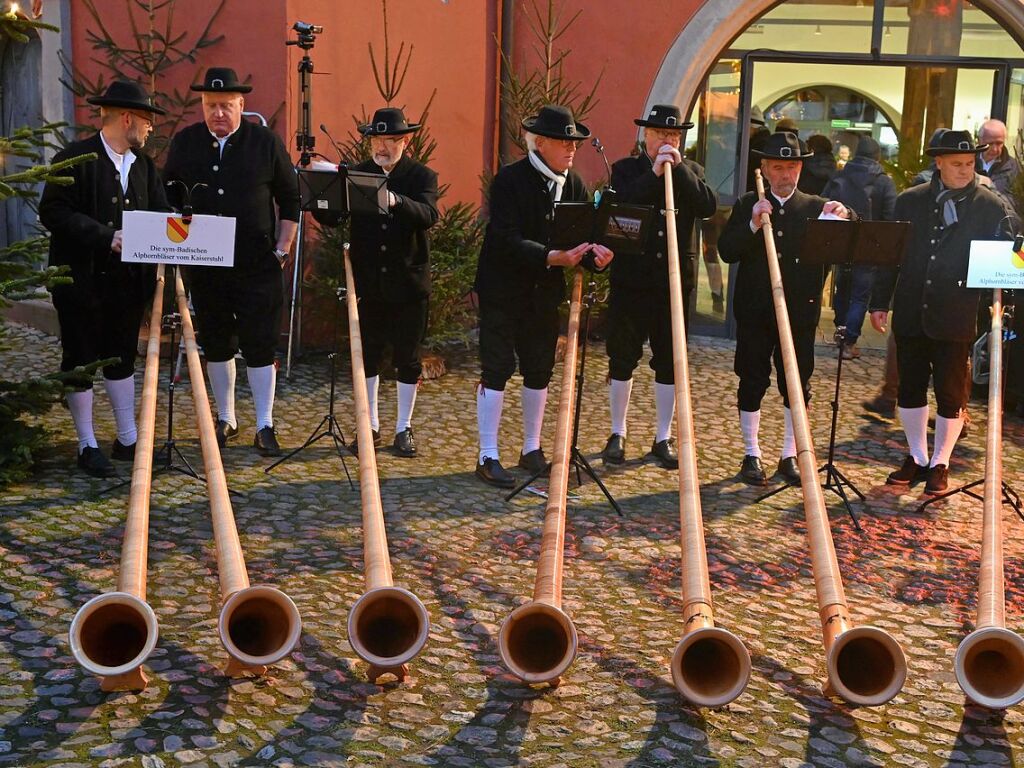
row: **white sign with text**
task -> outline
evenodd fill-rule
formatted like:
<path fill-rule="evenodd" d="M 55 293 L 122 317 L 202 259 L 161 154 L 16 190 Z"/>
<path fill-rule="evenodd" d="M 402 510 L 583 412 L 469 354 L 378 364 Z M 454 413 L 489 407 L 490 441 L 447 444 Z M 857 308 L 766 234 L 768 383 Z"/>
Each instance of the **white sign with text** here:
<path fill-rule="evenodd" d="M 1024 288 L 1024 253 L 1014 251 L 1012 241 L 996 241 L 978 240 L 971 243 L 967 281 L 967 287 L 989 289 L 1001 288 L 1005 289 Z"/>
<path fill-rule="evenodd" d="M 161 263 L 188 266 L 210 266 L 233 267 L 236 222 L 235 218 L 194 214 L 190 223 L 186 224 L 180 215 L 146 211 L 126 211 L 123 215 L 123 235 L 121 261 L 125 262 L 144 263 Z"/>

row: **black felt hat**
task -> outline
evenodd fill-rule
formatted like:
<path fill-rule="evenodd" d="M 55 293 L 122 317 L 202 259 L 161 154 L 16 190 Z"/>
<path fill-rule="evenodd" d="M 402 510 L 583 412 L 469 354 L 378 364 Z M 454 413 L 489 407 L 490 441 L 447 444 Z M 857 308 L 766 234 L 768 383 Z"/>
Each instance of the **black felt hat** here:
<path fill-rule="evenodd" d="M 145 111 L 159 115 L 167 114 L 165 110 L 154 105 L 149 94 L 142 86 L 135 82 L 123 80 L 119 80 L 110 84 L 103 95 L 86 98 L 89 104 L 106 107 L 117 107 Z"/>
<path fill-rule="evenodd" d="M 680 109 L 674 105 L 657 104 L 652 106 L 646 118 L 634 119 L 634 123 L 639 126 L 655 128 L 687 130 L 694 127 L 693 122 L 682 122 Z"/>
<path fill-rule="evenodd" d="M 218 67 L 209 67 L 206 72 L 203 83 L 190 86 L 191 91 L 219 93 L 250 93 L 253 86 L 239 82 L 235 72 L 232 68 Z"/>
<path fill-rule="evenodd" d="M 576 122 L 570 109 L 560 105 L 546 105 L 541 108 L 536 116 L 526 118 L 522 120 L 522 127 L 529 132 L 541 136 L 558 139 L 579 140 L 589 138 L 591 134 L 589 129 L 582 123 Z"/>
<path fill-rule="evenodd" d="M 766 140 L 764 146 L 759 150 L 751 150 L 751 155 L 759 158 L 795 161 L 800 161 L 812 157 L 813 153 L 807 152 L 805 146 L 796 135 L 787 131 L 771 134 Z"/>
<path fill-rule="evenodd" d="M 957 131 L 949 130 L 944 133 L 934 145 L 930 145 L 925 151 L 928 156 L 939 156 L 953 154 L 980 154 L 988 149 L 988 145 L 976 145 L 969 131 Z"/>
<path fill-rule="evenodd" d="M 358 126 L 357 130 L 365 136 L 402 135 L 412 133 L 420 129 L 421 124 L 409 124 L 402 109 L 398 108 L 388 107 L 376 110 L 370 123 Z"/>

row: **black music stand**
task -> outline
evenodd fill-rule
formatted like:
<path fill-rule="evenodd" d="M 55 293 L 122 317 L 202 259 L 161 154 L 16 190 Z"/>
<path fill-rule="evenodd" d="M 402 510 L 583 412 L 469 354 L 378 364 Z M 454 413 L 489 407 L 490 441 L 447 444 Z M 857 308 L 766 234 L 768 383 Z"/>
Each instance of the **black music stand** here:
<path fill-rule="evenodd" d="M 808 220 L 798 263 L 813 266 L 876 266 L 895 267 L 901 262 L 909 242 L 913 226 L 907 222 Z M 842 352 L 846 336 L 846 326 L 837 326 L 834 338 L 837 346 L 837 365 L 833 399 L 831 403 L 832 416 L 827 461 L 817 471 L 825 473 L 824 490 L 833 492 L 840 497 L 857 531 L 862 530 L 845 491 L 847 487 L 863 502 L 866 497 L 835 464 L 835 446 L 838 422 L 843 361 Z M 757 498 L 755 502 L 762 501 L 798 484 L 789 482 Z M 847 288 L 847 299 L 852 289 L 852 279 Z"/>
<path fill-rule="evenodd" d="M 570 464 L 576 470 L 577 486 L 582 486 L 582 474 L 584 473 L 596 483 L 612 507 L 620 517 L 624 515 L 621 508 L 578 447 L 579 429 L 585 377 L 586 354 L 590 323 L 590 309 L 596 302 L 595 282 L 589 282 L 587 294 L 583 297 L 581 318 L 582 342 L 576 374 L 576 395 L 572 441 L 570 451 Z M 506 496 L 504 500 L 509 501 L 524 490 L 545 473 L 549 473 L 552 466 L 550 460 L 543 469 L 535 473 Z"/>
<path fill-rule="evenodd" d="M 548 247 L 555 249 L 570 249 L 584 242 L 601 244 L 612 250 L 617 256 L 634 256 L 641 253 L 654 217 L 654 207 L 613 202 L 613 192 L 607 192 L 597 205 L 589 202 L 577 202 L 555 203 L 554 208 L 554 218 L 551 229 L 553 233 Z"/>

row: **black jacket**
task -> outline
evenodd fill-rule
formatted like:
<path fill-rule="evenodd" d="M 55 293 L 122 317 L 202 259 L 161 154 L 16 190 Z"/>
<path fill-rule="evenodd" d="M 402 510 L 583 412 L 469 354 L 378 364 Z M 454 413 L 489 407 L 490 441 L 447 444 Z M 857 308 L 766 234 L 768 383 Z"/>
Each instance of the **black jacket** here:
<path fill-rule="evenodd" d="M 894 181 L 885 172 L 880 163 L 868 157 L 854 156 L 825 187 L 821 195 L 830 200 L 837 200 L 856 211 L 864 220 L 879 221 L 893 221 L 897 194 Z M 865 198 L 869 204 L 864 204 Z"/>
<path fill-rule="evenodd" d="M 437 174 L 425 166 L 404 156 L 388 175 L 387 187 L 399 198 L 399 204 L 391 209 L 387 215 L 353 215 L 350 228 L 351 258 L 359 295 L 391 301 L 404 301 L 430 295 L 429 239 L 426 231 L 438 221 L 437 198 Z M 382 170 L 372 159 L 355 166 L 353 170 L 382 174 Z"/>
<path fill-rule="evenodd" d="M 236 217 L 234 269 L 245 274 L 280 268 L 273 253 L 276 243 L 276 227 L 275 202 L 279 208 L 280 218 L 298 222 L 300 205 L 296 173 L 281 139 L 268 129 L 243 119 L 238 130 L 228 138 L 221 156 L 218 143 L 203 121 L 186 127 L 172 138 L 164 173 L 167 182 L 180 180 L 190 187 L 201 182 L 208 186 L 195 188 L 191 196 L 194 213 Z M 180 185 L 172 184 L 168 189 L 168 198 L 177 209 L 182 208 L 184 197 Z"/>
<path fill-rule="evenodd" d="M 824 195 L 823 190 L 831 179 L 837 174 L 837 167 L 835 159 L 831 152 L 815 152 L 813 156 L 803 161 L 803 165 L 797 188 L 806 193 L 813 195 Z"/>
<path fill-rule="evenodd" d="M 769 191 L 767 197 L 773 208 L 771 218 L 775 236 L 775 244 L 780 262 L 784 289 L 791 326 L 795 328 L 816 327 L 820 317 L 822 292 L 828 269 L 821 266 L 805 266 L 797 262 L 807 220 L 819 217 L 826 199 L 805 194 L 797 189 L 783 208 Z M 760 229 L 755 233 L 750 230 L 751 213 L 757 200 L 757 193 L 746 193 L 737 202 L 718 242 L 719 254 L 723 262 L 740 264 L 735 279 L 735 291 L 732 306 L 737 323 L 775 324 L 775 313 L 763 234 Z"/>
<path fill-rule="evenodd" d="M 654 206 L 655 215 L 644 251 L 640 256 L 615 258 L 611 266 L 611 282 L 613 286 L 632 287 L 650 286 L 667 289 L 668 284 L 666 227 L 662 211 L 665 207 L 664 179 L 654 172 L 652 161 L 646 154 L 619 160 L 613 164 L 611 181 L 617 201 Z M 695 162 L 684 159 L 680 165 L 673 168 L 673 189 L 675 198 L 677 234 L 684 291 L 692 288 L 695 283 L 694 265 L 697 252 L 695 225 L 698 220 L 713 215 L 718 207 L 715 194 L 705 181 L 703 168 Z"/>
<path fill-rule="evenodd" d="M 553 211 L 553 206 L 545 177 L 532 167 L 527 157 L 502 168 L 492 181 L 489 196 L 489 217 L 476 274 L 475 289 L 482 298 L 496 303 L 510 305 L 526 302 L 532 296 L 545 303 L 558 303 L 565 295 L 565 282 L 562 267 L 548 267 L 546 263 Z M 581 177 L 570 169 L 561 197 L 563 202 L 581 202 L 590 198 Z"/>
<path fill-rule="evenodd" d="M 122 213 L 126 210 L 168 211 L 169 207 L 160 177 L 151 158 L 139 152 L 130 168 L 127 192 L 122 191 L 119 172 L 110 160 L 98 133 L 87 139 L 72 143 L 55 155 L 54 162 L 96 152 L 97 160 L 76 165 L 63 173 L 75 179 L 72 185 L 45 184 L 39 207 L 40 222 L 50 231 L 49 262 L 51 266 L 65 265 L 70 266 L 74 292 L 91 295 L 96 292 L 98 282 L 110 269 L 121 269 L 120 258 L 109 249 L 114 232 L 122 228 Z M 139 265 L 125 265 L 140 278 L 147 272 Z"/>
<path fill-rule="evenodd" d="M 971 240 L 1012 239 L 1006 233 L 1015 231 L 1016 219 L 1005 219 L 1011 212 L 1002 198 L 987 188 L 979 186 L 957 206 L 958 223 L 950 227 L 942 226 L 941 211 L 936 203 L 933 182 L 909 188 L 897 197 L 895 214 L 896 220 L 913 222 L 914 227 L 910 245 L 898 269 L 878 269 L 870 303 L 871 311 L 888 310 L 892 300 L 893 315 L 892 328 L 897 336 L 927 336 L 936 340 L 969 341 L 976 337 L 976 316 L 981 290 L 963 288 L 967 275 Z"/>

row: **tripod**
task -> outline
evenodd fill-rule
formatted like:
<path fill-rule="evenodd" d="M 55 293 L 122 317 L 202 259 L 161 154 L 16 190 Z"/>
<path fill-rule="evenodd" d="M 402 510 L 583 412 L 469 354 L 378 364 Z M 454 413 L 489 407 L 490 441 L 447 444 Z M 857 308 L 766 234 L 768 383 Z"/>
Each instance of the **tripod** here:
<path fill-rule="evenodd" d="M 330 388 L 328 412 L 314 429 L 304 443 L 266 468 L 265 472 L 270 473 L 274 468 L 287 461 L 323 438 L 331 437 L 340 458 L 351 489 L 355 490 L 346 462 L 345 455 L 347 444 L 342 430 L 335 415 L 335 404 L 337 373 L 339 310 L 340 304 L 345 300 L 346 288 L 340 285 L 336 290 L 336 301 L 334 313 L 332 351 L 327 355 L 330 362 Z"/>
<path fill-rule="evenodd" d="M 587 294 L 583 297 L 581 323 L 583 329 L 581 350 L 576 375 L 576 398 L 574 414 L 573 433 L 570 454 L 570 462 L 576 473 L 578 487 L 583 484 L 582 475 L 584 473 L 594 481 L 618 515 L 623 516 L 621 508 L 578 447 L 579 429 L 585 379 L 585 371 L 587 344 L 589 338 L 590 316 L 591 307 L 596 303 L 595 282 L 589 282 Z M 550 472 L 552 464 L 548 462 L 545 468 L 535 473 L 506 496 L 506 501 L 509 501 L 528 487 L 539 477 Z"/>

